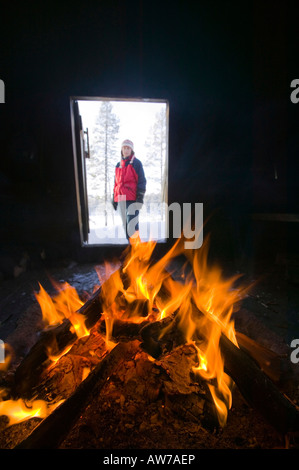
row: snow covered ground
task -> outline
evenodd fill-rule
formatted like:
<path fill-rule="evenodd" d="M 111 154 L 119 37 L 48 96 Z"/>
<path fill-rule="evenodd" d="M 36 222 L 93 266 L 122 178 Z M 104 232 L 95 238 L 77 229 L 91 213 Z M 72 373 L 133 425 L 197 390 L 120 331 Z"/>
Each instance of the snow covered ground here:
<path fill-rule="evenodd" d="M 120 215 L 118 211 L 111 213 L 107 213 L 107 225 L 105 225 L 105 217 L 104 213 L 90 216 L 89 222 L 90 226 L 90 230 L 88 244 L 90 245 L 97 244 L 95 245 L 116 244 L 127 244 L 127 242 Z M 166 227 L 165 218 L 163 221 L 160 214 L 148 214 L 143 210 L 141 210 L 139 218 L 139 230 L 141 241 L 147 241 L 151 240 L 160 241 L 164 241 L 166 237 Z"/>

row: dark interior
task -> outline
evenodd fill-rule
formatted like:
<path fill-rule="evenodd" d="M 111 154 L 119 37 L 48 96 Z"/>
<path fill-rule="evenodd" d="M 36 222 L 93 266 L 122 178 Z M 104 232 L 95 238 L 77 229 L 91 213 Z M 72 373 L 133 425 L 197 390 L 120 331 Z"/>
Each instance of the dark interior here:
<path fill-rule="evenodd" d="M 69 100 L 71 96 L 102 96 L 160 98 L 168 100 L 170 105 L 169 140 L 169 202 L 203 202 L 205 219 L 212 215 L 211 232 L 218 250 L 231 260 L 245 250 L 247 257 L 260 258 L 259 250 L 271 263 L 279 250 L 295 252 L 297 223 L 284 223 L 282 218 L 269 221 L 253 218 L 253 214 L 293 214 L 297 212 L 298 201 L 296 163 L 298 143 L 296 137 L 298 108 L 290 100 L 291 82 L 296 75 L 296 30 L 291 7 L 287 4 L 269 7 L 250 2 L 242 9 L 233 4 L 204 5 L 178 2 L 157 9 L 146 2 L 103 2 L 96 6 L 63 5 L 56 8 L 37 6 L 31 9 L 20 4 L 17 9 L 8 5 L 2 17 L 2 43 L 7 45 L 2 51 L 1 77 L 5 84 L 5 104 L 1 105 L 1 223 L 2 256 L 26 249 L 34 260 L 43 249 L 49 261 L 66 257 L 80 260 L 97 259 L 102 250 L 80 249 Z"/>
<path fill-rule="evenodd" d="M 299 335 L 298 306 L 299 259 L 298 240 L 299 229 L 298 156 L 299 151 L 298 124 L 299 105 L 291 101 L 291 83 L 298 73 L 298 22 L 291 2 L 186 2 L 109 1 L 95 2 L 41 3 L 30 6 L 25 2 L 7 3 L 1 14 L 0 77 L 5 84 L 5 103 L 0 104 L 0 202 L 1 212 L 0 239 L 0 336 L 4 341 L 13 331 L 16 319 L 33 301 L 30 292 L 48 271 L 91 272 L 92 266 L 121 253 L 123 247 L 85 247 L 81 245 L 75 181 L 70 102 L 72 96 L 164 99 L 169 102 L 169 202 L 203 202 L 205 222 L 204 236 L 210 235 L 210 257 L 228 273 L 242 273 L 248 281 L 262 279 L 257 295 L 266 295 L 269 301 L 279 294 L 282 304 L 278 313 L 266 309 L 263 315 L 258 297 L 251 297 L 253 313 L 288 344 Z M 174 241 L 170 239 L 156 249 L 164 252 Z M 282 329 L 276 326 L 282 316 L 285 323 Z"/>

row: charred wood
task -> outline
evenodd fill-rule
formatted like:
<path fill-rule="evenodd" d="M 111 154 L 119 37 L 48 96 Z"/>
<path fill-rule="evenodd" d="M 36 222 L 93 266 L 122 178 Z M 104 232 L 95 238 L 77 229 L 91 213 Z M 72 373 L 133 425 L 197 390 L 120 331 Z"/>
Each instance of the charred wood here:
<path fill-rule="evenodd" d="M 109 352 L 106 346 L 105 338 L 94 327 L 88 336 L 78 339 L 67 353 L 49 364 L 49 367 L 44 370 L 41 375 L 37 386 L 32 389 L 32 395 L 38 399 L 48 402 L 57 402 L 68 398 L 76 389 L 85 378 Z"/>
<path fill-rule="evenodd" d="M 225 335 L 222 335 L 220 341 L 221 352 L 223 354 L 226 371 L 235 382 L 246 401 L 264 417 L 277 431 L 283 435 L 295 432 L 299 432 L 299 410 L 274 384 L 247 353 L 233 344 Z"/>
<path fill-rule="evenodd" d="M 55 354 L 58 354 L 75 342 L 77 338 L 76 334 L 72 332 L 71 323 L 68 319 L 65 319 L 62 324 L 47 329 L 42 332 L 39 339 L 26 356 L 16 370 L 14 378 L 14 382 L 11 393 L 13 397 L 31 398 L 33 388 L 37 386 L 42 372 L 49 366 L 48 353 L 48 349 L 55 347 Z M 85 324 L 88 329 L 92 328 L 101 318 L 103 312 L 102 295 L 102 286 L 94 292 L 94 293 L 77 312 L 85 317 Z M 118 307 L 125 311 L 125 317 L 129 318 L 138 314 L 145 317 L 149 314 L 149 301 L 142 299 L 137 299 L 130 303 L 125 298 L 120 292 L 116 299 Z M 135 326 L 131 322 L 131 337 L 138 336 L 139 325 Z M 129 285 L 126 274 L 120 268 L 119 272 L 124 285 Z M 160 291 L 158 295 L 165 296 L 167 291 L 162 283 Z M 120 325 L 121 321 L 116 321 L 114 328 L 115 329 Z"/>
<path fill-rule="evenodd" d="M 98 446 L 100 438 L 103 434 L 101 422 L 110 429 L 110 424 L 112 417 L 115 424 L 115 433 L 108 434 L 104 439 L 106 446 L 111 440 L 114 446 L 118 439 L 126 439 L 122 433 L 133 432 L 150 433 L 158 428 L 170 426 L 179 420 L 183 422 L 194 423 L 204 432 L 208 422 L 213 428 L 217 427 L 217 419 L 212 401 L 205 381 L 192 380 L 190 372 L 197 362 L 196 352 L 191 345 L 183 345 L 157 361 L 152 361 L 145 352 L 140 350 L 140 341 L 127 342 L 128 347 L 105 383 L 103 387 L 95 386 L 80 413 L 75 420 L 67 433 L 63 432 L 58 442 L 51 443 L 51 448 L 82 448 Z M 60 433 L 59 420 L 56 427 L 52 427 L 53 432 Z M 42 436 L 35 446 L 43 446 Z M 37 427 L 35 433 L 41 435 Z M 83 441 L 88 438 L 88 442 Z"/>
<path fill-rule="evenodd" d="M 220 347 L 224 360 L 225 370 L 238 387 L 245 400 L 264 417 L 268 423 L 272 425 L 278 432 L 284 435 L 294 432 L 299 432 L 299 409 L 278 388 L 270 378 L 261 368 L 257 361 L 250 356 L 249 349 L 245 350 L 245 335 L 239 337 L 243 345 L 243 349 L 237 347 L 222 333 L 220 343 Z M 141 332 L 141 336 L 143 340 L 142 347 L 157 360 L 167 351 L 179 344 L 183 344 L 184 338 L 178 336 L 175 341 L 172 336 L 177 330 L 176 324 L 177 318 L 173 317 L 169 322 L 165 331 L 165 324 L 161 324 L 157 322 L 145 326 Z M 270 374 L 269 366 L 267 373 Z"/>
<path fill-rule="evenodd" d="M 102 312 L 102 302 L 101 295 L 102 289 L 103 288 L 99 287 L 78 311 L 78 312 L 86 317 L 85 322 L 87 329 L 91 329 L 94 326 L 101 316 Z"/>
<path fill-rule="evenodd" d="M 63 323 L 53 328 L 50 328 L 41 333 L 40 337 L 36 344 L 31 349 L 16 370 L 14 376 L 14 383 L 12 389 L 12 396 L 15 397 L 31 398 L 32 390 L 37 384 L 44 369 L 49 365 L 48 352 L 50 348 L 58 352 L 65 348 L 76 340 L 76 334 L 70 330 L 71 324 L 68 319 L 63 322 Z"/>
<path fill-rule="evenodd" d="M 224 359 L 225 369 L 227 373 L 235 382 L 246 401 L 254 408 L 278 431 L 283 434 L 299 431 L 299 415 L 297 407 L 276 387 L 273 381 L 279 382 L 279 377 L 270 365 L 266 367 L 269 357 L 254 354 L 254 348 L 250 347 L 246 337 L 239 336 L 240 348 L 238 348 L 222 333 L 220 343 L 220 348 Z M 112 333 L 113 338 L 125 340 L 140 339 L 142 349 L 156 359 L 163 357 L 177 347 L 184 344 L 186 340 L 178 325 L 179 317 L 175 314 L 160 321 L 150 322 L 146 320 L 138 324 L 132 322 L 120 321 L 115 322 Z M 67 319 L 62 325 L 42 333 L 40 339 L 20 365 L 15 374 L 15 383 L 14 392 L 16 396 L 31 397 L 32 390 L 37 383 L 43 370 L 48 364 L 47 347 L 55 340 L 59 352 L 77 339 L 70 329 L 70 323 Z M 78 312 L 86 316 L 86 326 L 91 327 L 101 319 L 102 311 L 101 287 L 81 308 Z M 148 315 L 148 302 L 137 300 L 134 305 L 129 305 L 121 295 L 116 299 L 127 311 L 129 319 L 139 307 L 142 316 Z M 73 400 L 73 394 L 67 401 L 65 405 L 58 408 L 53 418 L 53 426 L 58 425 L 59 418 L 55 418 L 59 409 L 66 409 L 65 415 L 61 410 L 62 419 L 68 419 L 69 407 L 68 402 Z M 159 295 L 168 296 L 166 283 L 162 285 Z M 84 384 L 78 388 L 79 400 L 85 401 L 80 394 Z M 104 322 L 100 322 L 99 328 L 104 332 Z M 203 315 L 198 310 L 197 315 Z"/>
<path fill-rule="evenodd" d="M 130 343 L 120 343 L 102 360 L 69 398 L 57 408 L 33 430 L 29 437 L 16 447 L 16 449 L 44 449 L 57 448 L 83 409 L 89 402 L 93 393 L 100 393 L 101 388 L 105 385 L 106 381 L 116 368 L 119 362 L 130 349 L 132 347 Z"/>
<path fill-rule="evenodd" d="M 137 323 L 124 320 L 116 319 L 113 323 L 111 334 L 111 339 L 117 341 L 129 341 L 140 338 L 140 333 L 144 327 L 148 325 L 150 321 L 145 320 L 140 323 Z M 106 324 L 104 320 L 101 320 L 96 326 L 97 330 L 103 335 L 107 334 Z"/>
<path fill-rule="evenodd" d="M 295 389 L 298 385 L 298 378 L 294 372 L 294 368 L 288 356 L 284 354 L 279 354 L 264 346 L 243 333 L 236 331 L 236 337 L 239 347 L 252 357 L 263 371 L 276 385 L 282 392 L 293 394 Z"/>
<path fill-rule="evenodd" d="M 54 349 L 55 353 L 58 354 L 75 342 L 77 338 L 76 334 L 72 330 L 72 325 L 69 319 L 65 319 L 61 324 L 48 328 L 41 333 L 39 339 L 26 356 L 16 370 L 14 378 L 14 384 L 12 390 L 12 396 L 19 397 L 30 398 L 32 393 L 32 389 L 37 385 L 40 377 L 45 368 L 49 366 L 48 353 L 49 348 Z M 86 317 L 85 324 L 87 328 L 91 328 L 100 318 L 102 314 L 101 305 L 101 286 L 87 301 L 77 312 Z"/>

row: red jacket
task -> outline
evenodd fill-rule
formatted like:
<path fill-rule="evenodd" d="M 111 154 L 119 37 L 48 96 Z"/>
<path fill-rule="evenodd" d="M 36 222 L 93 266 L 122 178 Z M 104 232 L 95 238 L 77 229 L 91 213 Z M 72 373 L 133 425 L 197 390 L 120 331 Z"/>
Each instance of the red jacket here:
<path fill-rule="evenodd" d="M 139 160 L 134 155 L 122 160 L 117 163 L 115 170 L 114 197 L 114 202 L 118 202 L 124 198 L 128 201 L 135 201 L 143 203 L 143 199 L 146 189 L 146 179 L 144 173 L 143 167 L 141 161 Z"/>

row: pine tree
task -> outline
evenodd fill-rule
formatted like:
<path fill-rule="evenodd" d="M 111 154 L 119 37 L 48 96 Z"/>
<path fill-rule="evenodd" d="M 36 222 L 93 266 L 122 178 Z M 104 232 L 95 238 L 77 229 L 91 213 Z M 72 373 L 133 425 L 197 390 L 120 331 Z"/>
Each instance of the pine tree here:
<path fill-rule="evenodd" d="M 159 111 L 155 114 L 155 122 L 151 128 L 150 135 L 146 142 L 146 147 L 149 149 L 147 153 L 147 158 L 145 164 L 149 168 L 149 172 L 152 176 L 150 178 L 154 184 L 154 186 L 159 188 L 159 192 L 162 196 L 162 201 L 164 200 L 163 193 L 165 184 L 165 180 L 166 176 L 165 171 L 167 136 L 167 130 L 166 115 L 164 107 Z M 156 171 L 150 171 L 154 169 Z"/>
<path fill-rule="evenodd" d="M 158 157 L 159 163 L 160 176 L 161 188 L 163 188 L 164 174 L 165 165 L 166 147 L 166 117 L 165 110 L 161 109 L 156 115 L 156 120 L 154 124 L 153 131 L 153 144 L 155 151 L 155 155 Z"/>
<path fill-rule="evenodd" d="M 107 220 L 108 206 L 111 202 L 111 196 L 113 188 L 115 163 L 117 159 L 117 154 L 116 143 L 118 138 L 119 126 L 119 118 L 113 112 L 113 107 L 111 101 L 103 101 L 100 106 L 99 111 L 92 134 L 90 146 L 90 159 L 87 170 L 89 188 L 91 193 L 96 199 L 104 202 L 105 206 L 105 224 L 107 227 Z"/>

